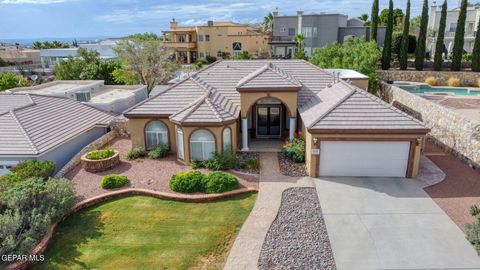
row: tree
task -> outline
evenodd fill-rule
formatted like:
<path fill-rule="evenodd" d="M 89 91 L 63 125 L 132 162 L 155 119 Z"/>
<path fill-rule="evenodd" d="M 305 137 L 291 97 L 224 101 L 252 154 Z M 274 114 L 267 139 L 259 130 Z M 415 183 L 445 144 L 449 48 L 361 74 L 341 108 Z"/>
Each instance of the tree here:
<path fill-rule="evenodd" d="M 370 40 L 377 42 L 378 34 L 378 28 L 379 18 L 378 14 L 379 10 L 379 1 L 377 0 L 373 0 L 372 7 L 371 16 L 370 35 Z"/>
<path fill-rule="evenodd" d="M 400 69 L 402 70 L 406 70 L 408 66 L 408 53 L 409 41 L 408 37 L 409 37 L 410 16 L 410 0 L 407 0 L 406 15 L 404 21 L 404 26 L 400 51 L 399 59 L 400 65 Z"/>
<path fill-rule="evenodd" d="M 424 62 L 425 58 L 426 44 L 427 33 L 428 21 L 428 0 L 424 0 L 423 4 L 422 13 L 420 21 L 420 30 L 417 43 L 417 48 L 415 58 L 415 63 L 416 69 L 420 71 L 423 70 Z"/>
<path fill-rule="evenodd" d="M 55 40 L 51 42 L 47 41 L 42 42 L 38 41 L 33 42 L 32 47 L 34 49 L 39 49 L 37 50 L 44 49 L 63 48 L 69 48 L 70 46 L 69 44 L 63 43 L 56 40 Z"/>
<path fill-rule="evenodd" d="M 357 18 L 365 22 L 367 22 L 369 18 L 369 15 L 365 13 L 361 15 Z"/>
<path fill-rule="evenodd" d="M 473 51 L 472 52 L 472 70 L 476 72 L 480 72 L 480 20 L 477 27 L 477 29 L 476 34 Z"/>
<path fill-rule="evenodd" d="M 6 72 L 4 73 L 0 73 L 0 92 L 3 91 L 14 88 L 19 87 L 24 87 L 28 85 L 26 80 L 23 77 L 11 72 Z"/>
<path fill-rule="evenodd" d="M 161 40 L 161 38 L 156 34 L 152 32 L 146 32 L 144 33 L 138 33 L 127 36 L 128 40 L 129 39 L 140 41 L 158 40 Z"/>
<path fill-rule="evenodd" d="M 393 15 L 393 26 L 395 30 L 396 31 L 400 31 L 402 30 L 404 14 L 402 10 L 397 8 L 398 9 L 392 9 Z M 388 24 L 389 13 L 389 9 L 383 9 L 380 14 L 379 18 L 380 22 L 380 25 L 387 26 Z"/>
<path fill-rule="evenodd" d="M 297 59 L 301 59 L 308 60 L 308 58 L 305 52 L 304 48 L 305 42 L 305 38 L 304 34 L 300 33 L 297 33 L 292 39 L 293 43 L 294 41 L 296 45 L 296 48 L 294 54 L 294 58 Z"/>
<path fill-rule="evenodd" d="M 166 83 L 175 76 L 175 71 L 179 68 L 179 64 L 169 59 L 169 54 L 159 41 L 155 40 L 143 41 L 125 39 L 116 46 L 115 51 L 119 58 L 122 64 L 121 68 L 124 73 L 128 72 L 136 77 L 139 82 L 147 86 L 149 92 L 159 83 Z"/>
<path fill-rule="evenodd" d="M 444 2 L 442 6 L 440 22 L 439 27 L 438 34 L 435 47 L 434 64 L 434 70 L 437 71 L 441 71 L 442 69 L 443 64 L 444 42 L 444 38 L 446 25 L 447 9 L 447 0 L 444 0 Z"/>
<path fill-rule="evenodd" d="M 264 18 L 262 25 L 262 31 L 265 33 L 270 33 L 272 32 L 273 22 L 273 13 L 269 12 Z"/>
<path fill-rule="evenodd" d="M 390 67 L 391 63 L 391 53 L 392 43 L 393 21 L 393 1 L 389 0 L 389 8 L 388 19 L 385 37 L 384 45 L 382 55 L 382 69 L 387 71 Z"/>
<path fill-rule="evenodd" d="M 369 76 L 369 91 L 374 92 L 376 91 L 378 85 L 379 79 L 377 72 L 377 63 L 381 55 L 381 53 L 376 42 L 372 41 L 367 41 L 363 38 L 351 38 L 344 42 L 342 45 L 336 42 L 315 50 L 315 52 L 311 59 L 311 63 L 322 68 L 341 68 L 352 69 Z"/>
<path fill-rule="evenodd" d="M 399 60 L 400 57 L 400 53 L 403 37 L 403 33 L 394 33 L 392 39 L 392 54 L 396 55 Z M 415 53 L 417 44 L 416 38 L 414 35 L 410 34 L 408 36 L 408 54 L 412 54 Z"/>
<path fill-rule="evenodd" d="M 454 44 L 452 52 L 452 58 L 451 71 L 460 71 L 461 67 L 462 58 L 464 50 L 463 51 L 464 41 L 465 27 L 467 7 L 467 0 L 462 0 L 458 19 L 457 24 L 456 32 L 455 33 Z"/>

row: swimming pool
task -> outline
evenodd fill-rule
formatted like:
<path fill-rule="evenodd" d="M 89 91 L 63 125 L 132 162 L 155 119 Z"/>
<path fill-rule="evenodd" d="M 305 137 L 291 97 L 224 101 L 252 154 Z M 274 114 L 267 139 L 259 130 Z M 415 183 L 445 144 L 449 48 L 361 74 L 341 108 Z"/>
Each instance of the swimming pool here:
<path fill-rule="evenodd" d="M 404 83 L 398 83 L 397 86 L 403 89 L 412 93 L 420 95 L 435 94 L 448 94 L 460 96 L 480 96 L 480 89 L 468 88 L 461 88 L 439 87 L 432 87 L 428 85 L 415 85 Z"/>

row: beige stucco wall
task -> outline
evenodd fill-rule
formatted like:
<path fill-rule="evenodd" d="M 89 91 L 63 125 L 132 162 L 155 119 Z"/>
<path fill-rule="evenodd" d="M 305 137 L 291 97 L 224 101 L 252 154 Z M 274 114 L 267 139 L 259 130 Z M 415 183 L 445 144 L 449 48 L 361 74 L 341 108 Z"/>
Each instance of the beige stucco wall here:
<path fill-rule="evenodd" d="M 297 113 L 297 92 L 244 92 L 240 93 L 241 99 L 241 117 L 246 118 L 249 110 L 250 110 L 252 105 L 253 105 L 259 100 L 266 97 L 275 98 L 282 102 L 287 108 L 289 112 L 289 117 L 296 117 Z"/>
<path fill-rule="evenodd" d="M 368 86 L 369 80 L 368 78 L 364 79 L 351 79 L 353 85 L 354 85 L 364 90 L 368 90 Z"/>

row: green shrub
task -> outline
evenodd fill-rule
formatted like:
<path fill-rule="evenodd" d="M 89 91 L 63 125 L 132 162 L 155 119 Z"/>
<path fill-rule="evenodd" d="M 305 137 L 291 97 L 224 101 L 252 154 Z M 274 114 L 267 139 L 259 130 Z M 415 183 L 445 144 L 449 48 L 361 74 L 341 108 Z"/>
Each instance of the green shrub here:
<path fill-rule="evenodd" d="M 110 174 L 105 176 L 101 179 L 100 186 L 105 189 L 112 189 L 121 187 L 127 185 L 129 182 L 128 177 L 122 175 L 114 174 Z"/>
<path fill-rule="evenodd" d="M 100 160 L 109 158 L 115 155 L 115 153 L 113 149 L 109 147 L 109 148 L 104 149 L 100 150 L 94 150 L 87 153 L 86 158 L 92 160 Z"/>
<path fill-rule="evenodd" d="M 129 160 L 133 160 L 142 157 L 146 156 L 147 153 L 146 152 L 145 148 L 141 147 L 134 147 L 133 149 L 129 151 L 126 155 L 126 158 Z"/>
<path fill-rule="evenodd" d="M 203 185 L 202 181 L 204 176 L 200 171 L 194 170 L 189 170 L 191 171 L 181 172 L 173 175 L 170 181 L 169 186 L 172 191 L 185 193 L 202 192 L 203 190 Z"/>
<path fill-rule="evenodd" d="M 54 175 L 55 169 L 55 163 L 51 161 L 46 161 L 26 160 L 28 161 L 23 161 L 19 163 L 11 169 L 11 173 L 17 174 L 18 179 L 22 180 L 33 177 L 39 177 L 46 180 Z"/>
<path fill-rule="evenodd" d="M 169 152 L 169 148 L 167 144 L 162 144 L 153 149 L 148 152 L 148 157 L 152 158 L 153 159 L 157 159 L 162 158 L 167 156 Z"/>
<path fill-rule="evenodd" d="M 226 170 L 230 169 L 235 168 L 239 161 L 240 160 L 237 154 L 236 154 L 231 151 L 226 151 L 220 154 L 215 153 L 213 158 L 209 160 L 201 161 L 192 161 L 191 165 L 192 165 L 193 168 L 205 168 L 211 170 L 217 171 L 218 170 Z"/>
<path fill-rule="evenodd" d="M 253 170 L 257 171 L 260 170 L 260 163 L 258 159 L 254 158 L 251 158 L 246 160 L 241 164 L 241 168 L 244 169 Z"/>
<path fill-rule="evenodd" d="M 205 193 L 220 193 L 236 189 L 240 186 L 237 180 L 233 175 L 219 171 L 215 171 L 217 172 L 212 172 L 207 175 L 203 178 L 203 183 Z"/>
<path fill-rule="evenodd" d="M 206 60 L 208 64 L 215 63 L 213 62 L 217 61 L 217 58 L 214 56 L 206 56 Z"/>
<path fill-rule="evenodd" d="M 192 160 L 191 163 L 192 168 L 195 169 L 204 168 L 204 162 L 202 161 L 196 160 Z"/>
<path fill-rule="evenodd" d="M 480 209 L 475 205 L 470 207 L 470 211 L 469 211 L 472 216 L 476 218 L 476 219 L 473 223 L 465 225 L 466 231 L 467 239 L 475 248 L 478 254 L 480 255 Z"/>
<path fill-rule="evenodd" d="M 295 162 L 300 163 L 305 161 L 305 142 L 303 138 L 301 137 L 301 133 L 297 134 L 295 133 L 294 139 L 291 141 L 286 141 L 285 143 L 282 147 L 282 152 L 288 156 L 291 160 Z"/>

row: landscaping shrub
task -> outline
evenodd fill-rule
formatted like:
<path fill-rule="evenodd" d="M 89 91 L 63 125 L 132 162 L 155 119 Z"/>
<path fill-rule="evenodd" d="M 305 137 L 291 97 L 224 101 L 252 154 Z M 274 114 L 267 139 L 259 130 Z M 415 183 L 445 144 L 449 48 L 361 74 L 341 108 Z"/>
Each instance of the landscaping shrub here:
<path fill-rule="evenodd" d="M 46 161 L 26 160 L 28 161 L 23 161 L 19 163 L 11 169 L 11 174 L 16 174 L 16 176 L 12 176 L 12 178 L 16 178 L 22 180 L 33 177 L 39 177 L 46 180 L 54 175 L 55 169 L 55 163 L 51 161 Z"/>
<path fill-rule="evenodd" d="M 194 169 L 203 168 L 204 166 L 203 161 L 196 160 L 192 160 L 191 163 L 192 168 Z"/>
<path fill-rule="evenodd" d="M 157 159 L 162 158 L 167 156 L 169 152 L 169 148 L 167 144 L 162 144 L 160 145 L 159 145 L 155 148 L 149 151 L 148 153 L 148 157 L 153 159 Z"/>
<path fill-rule="evenodd" d="M 437 79 L 435 77 L 429 76 L 431 77 L 427 77 L 425 80 L 425 84 L 426 83 L 431 86 L 436 86 L 437 84 Z"/>
<path fill-rule="evenodd" d="M 456 77 L 449 77 L 447 81 L 447 85 L 451 87 L 456 87 L 460 86 L 460 79 Z"/>
<path fill-rule="evenodd" d="M 17 183 L 9 187 L 0 194 L 0 254 L 29 254 L 32 249 L 43 237 L 48 230 L 51 224 L 58 221 L 73 207 L 75 200 L 75 194 L 70 180 L 66 179 L 50 179 L 46 181 L 41 177 L 33 177 Z M 9 263 L 5 261 L 0 261 L 0 268 Z"/>
<path fill-rule="evenodd" d="M 240 186 L 239 185 L 238 180 L 232 175 L 224 172 L 218 171 L 214 171 L 203 177 L 203 185 L 205 193 L 220 193 L 236 189 Z"/>
<path fill-rule="evenodd" d="M 112 189 L 121 187 L 127 185 L 129 182 L 128 177 L 126 176 L 115 174 L 110 174 L 105 176 L 101 179 L 100 186 L 104 189 Z"/>
<path fill-rule="evenodd" d="M 303 162 L 304 162 L 305 158 L 305 142 L 303 138 L 301 136 L 301 132 L 299 132 L 299 134 L 294 133 L 294 139 L 291 141 L 286 141 L 282 148 L 282 152 L 288 156 L 291 160 L 298 163 Z"/>
<path fill-rule="evenodd" d="M 217 171 L 218 170 L 226 170 L 234 168 L 240 160 L 237 154 L 232 152 L 233 151 L 225 151 L 221 154 L 215 153 L 212 159 L 203 161 L 192 161 L 191 164 L 194 169 L 197 168 L 204 168 Z"/>
<path fill-rule="evenodd" d="M 129 151 L 126 155 L 126 158 L 129 160 L 133 160 L 138 158 L 143 157 L 147 154 L 145 148 L 141 147 L 134 147 L 133 149 Z"/>
<path fill-rule="evenodd" d="M 209 64 L 213 63 L 218 60 L 217 59 L 215 56 L 214 56 L 206 56 L 206 60 L 208 63 Z"/>
<path fill-rule="evenodd" d="M 109 148 L 104 149 L 100 150 L 94 150 L 87 153 L 86 158 L 92 160 L 100 160 L 109 158 L 115 155 L 115 153 L 113 149 L 109 147 Z"/>
<path fill-rule="evenodd" d="M 243 162 L 242 161 L 241 168 L 243 169 L 259 171 L 260 169 L 260 164 L 259 160 L 254 158 L 249 158 L 251 159 L 248 159 Z"/>
<path fill-rule="evenodd" d="M 470 214 L 477 219 L 471 224 L 465 224 L 467 239 L 475 248 L 478 254 L 480 255 L 480 209 L 475 205 L 470 207 Z"/>
<path fill-rule="evenodd" d="M 203 190 L 203 183 L 202 183 L 204 175 L 200 171 L 196 170 L 192 170 L 184 172 L 180 172 L 172 176 L 170 181 L 169 186 L 172 191 L 185 193 L 202 192 Z"/>

